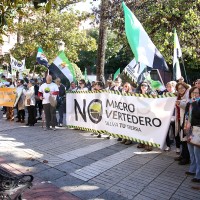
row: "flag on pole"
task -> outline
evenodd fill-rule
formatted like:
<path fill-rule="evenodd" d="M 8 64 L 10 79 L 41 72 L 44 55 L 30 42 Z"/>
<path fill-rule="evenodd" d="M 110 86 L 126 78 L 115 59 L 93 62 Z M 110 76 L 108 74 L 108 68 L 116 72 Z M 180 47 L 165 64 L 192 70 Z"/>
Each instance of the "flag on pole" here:
<path fill-rule="evenodd" d="M 21 61 L 16 60 L 12 55 L 10 55 L 11 63 L 10 61 L 11 69 L 11 70 L 15 70 L 19 72 L 23 72 L 25 68 L 25 59 L 24 59 Z"/>
<path fill-rule="evenodd" d="M 42 49 L 42 48 L 39 47 L 38 50 L 37 54 L 36 59 L 38 63 L 39 64 L 43 65 L 47 67 L 48 67 L 48 62 L 47 58 Z"/>
<path fill-rule="evenodd" d="M 53 76 L 53 80 L 54 79 L 58 77 L 61 79 L 62 83 L 66 83 L 66 79 L 70 82 L 71 82 L 75 79 L 75 75 L 74 70 L 72 65 L 66 56 L 63 50 L 56 58 L 53 62 L 49 67 L 50 74 Z"/>
<path fill-rule="evenodd" d="M 84 78 L 87 84 L 88 80 L 87 73 L 87 69 L 85 68 L 84 74 Z"/>
<path fill-rule="evenodd" d="M 133 80 L 131 81 L 137 82 L 139 84 L 146 79 L 146 78 L 149 74 L 152 68 L 147 66 L 142 63 L 137 63 L 135 57 L 124 69 L 124 71 L 127 75 L 128 76 Z"/>
<path fill-rule="evenodd" d="M 164 69 L 168 70 L 168 67 L 163 57 L 151 40 L 139 21 L 138 20 L 128 7 L 126 6 L 124 2 L 122 4 L 124 12 L 125 20 L 125 30 L 128 41 L 133 53 L 134 53 L 136 61 L 145 65 L 152 68 L 161 69 L 165 70 Z"/>
<path fill-rule="evenodd" d="M 115 73 L 113 77 L 113 80 L 115 80 L 118 76 L 120 73 L 120 67 Z"/>
<path fill-rule="evenodd" d="M 181 71 L 179 62 L 179 58 L 182 57 L 182 53 L 179 41 L 176 30 L 175 28 L 174 33 L 174 48 L 173 63 L 173 80 L 178 80 L 181 76 Z"/>

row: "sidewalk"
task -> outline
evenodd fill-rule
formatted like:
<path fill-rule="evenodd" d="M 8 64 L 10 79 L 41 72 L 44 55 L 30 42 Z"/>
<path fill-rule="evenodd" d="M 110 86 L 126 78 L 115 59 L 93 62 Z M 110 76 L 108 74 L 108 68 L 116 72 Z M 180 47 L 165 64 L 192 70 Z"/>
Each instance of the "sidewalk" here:
<path fill-rule="evenodd" d="M 200 200 L 200 191 L 194 190 L 190 186 L 200 186 L 200 184 L 191 182 L 192 177 L 184 174 L 188 169 L 189 165 L 184 166 L 178 165 L 174 158 L 176 155 L 174 150 L 167 153 L 155 148 L 150 153 L 136 148 L 137 144 L 129 145 L 124 145 L 118 142 L 114 139 L 97 138 L 90 133 L 72 129 L 60 128 L 56 131 L 43 131 L 40 122 L 33 127 L 26 127 L 22 124 L 14 122 L 8 122 L 4 119 L 0 119 L 0 165 L 18 174 L 24 173 L 31 174 L 35 177 L 33 187 L 25 192 L 23 198 L 29 200 L 76 200 L 80 199 L 111 200 L 121 200 L 132 199 L 136 200 L 165 199 L 177 200 L 178 199 L 184 200 L 189 199 L 196 200 Z"/>

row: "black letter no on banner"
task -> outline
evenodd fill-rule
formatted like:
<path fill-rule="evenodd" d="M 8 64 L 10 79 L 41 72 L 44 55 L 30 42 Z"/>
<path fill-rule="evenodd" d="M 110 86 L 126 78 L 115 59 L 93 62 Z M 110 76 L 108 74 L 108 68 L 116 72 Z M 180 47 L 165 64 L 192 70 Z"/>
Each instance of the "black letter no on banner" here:
<path fill-rule="evenodd" d="M 78 107 L 78 110 L 84 121 L 87 122 L 86 117 L 85 109 L 86 105 L 86 99 L 83 99 L 83 112 L 82 112 L 80 107 L 76 99 L 74 99 L 74 103 L 75 117 L 76 121 L 78 121 L 77 109 Z"/>

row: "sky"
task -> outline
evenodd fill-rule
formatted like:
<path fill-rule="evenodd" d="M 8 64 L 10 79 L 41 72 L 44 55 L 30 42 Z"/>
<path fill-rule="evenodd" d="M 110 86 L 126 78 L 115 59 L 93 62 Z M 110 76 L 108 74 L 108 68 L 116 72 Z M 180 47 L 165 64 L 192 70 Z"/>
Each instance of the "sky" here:
<path fill-rule="evenodd" d="M 76 4 L 75 9 L 79 10 L 80 11 L 86 11 L 91 12 L 92 5 L 89 3 L 93 2 L 94 5 L 97 6 L 100 4 L 100 0 L 92 1 L 94 0 L 86 0 L 86 2 L 81 2 L 77 3 L 77 6 Z"/>
<path fill-rule="evenodd" d="M 94 1 L 94 3 L 93 1 L 94 0 L 86 0 L 86 2 L 80 2 L 76 4 L 75 9 L 79 10 L 80 12 L 85 11 L 89 12 L 93 11 L 91 9 L 93 6 L 94 5 L 94 6 L 98 6 L 99 5 L 101 1 L 99 0 Z M 92 21 L 88 20 L 84 22 L 83 22 L 80 27 L 82 29 L 86 29 L 91 28 L 90 22 Z M 93 3 L 93 4 L 93 5 L 91 3 L 92 1 Z"/>

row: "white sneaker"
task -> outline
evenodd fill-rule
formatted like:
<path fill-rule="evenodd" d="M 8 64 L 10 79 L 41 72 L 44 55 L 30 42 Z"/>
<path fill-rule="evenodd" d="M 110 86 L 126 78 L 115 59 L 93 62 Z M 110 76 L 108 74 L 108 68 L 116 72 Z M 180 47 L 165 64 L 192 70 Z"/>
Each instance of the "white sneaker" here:
<path fill-rule="evenodd" d="M 59 127 L 62 127 L 64 125 L 61 123 L 60 122 Z"/>
<path fill-rule="evenodd" d="M 180 154 L 180 148 L 176 148 L 176 153 L 179 154 Z"/>
<path fill-rule="evenodd" d="M 170 151 L 170 147 L 166 147 L 164 151 Z"/>

